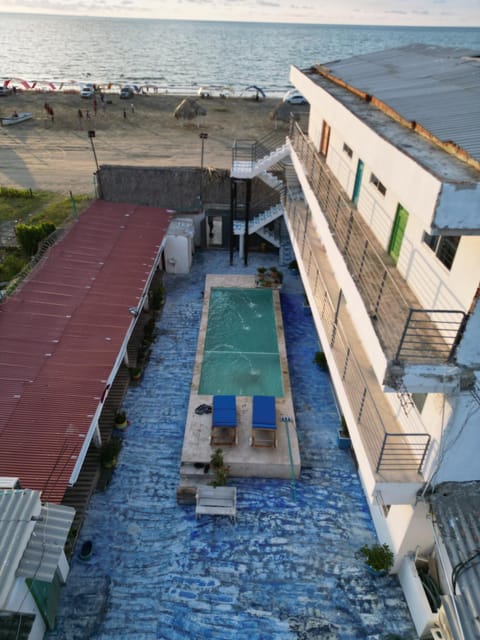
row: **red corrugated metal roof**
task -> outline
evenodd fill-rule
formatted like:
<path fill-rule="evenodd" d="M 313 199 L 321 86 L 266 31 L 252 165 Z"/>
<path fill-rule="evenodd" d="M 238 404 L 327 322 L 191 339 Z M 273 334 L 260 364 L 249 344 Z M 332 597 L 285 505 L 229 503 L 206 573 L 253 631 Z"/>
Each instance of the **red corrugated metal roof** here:
<path fill-rule="evenodd" d="M 133 320 L 128 308 L 138 306 L 171 218 L 165 209 L 98 201 L 79 217 L 60 242 L 53 246 L 19 291 L 0 306 L 0 476 L 19 477 L 23 487 L 41 490 L 43 500 L 61 502 L 106 384 Z"/>

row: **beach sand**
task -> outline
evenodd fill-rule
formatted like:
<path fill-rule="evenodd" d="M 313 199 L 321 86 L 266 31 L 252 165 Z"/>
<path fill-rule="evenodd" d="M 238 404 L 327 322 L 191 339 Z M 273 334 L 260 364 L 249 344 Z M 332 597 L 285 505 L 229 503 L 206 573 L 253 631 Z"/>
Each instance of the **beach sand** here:
<path fill-rule="evenodd" d="M 278 103 L 277 99 L 256 100 L 240 98 L 198 98 L 197 102 L 207 110 L 207 114 L 190 121 L 175 118 L 173 114 L 183 97 L 168 94 L 148 95 L 137 95 L 130 100 L 120 100 L 118 95 L 106 94 L 104 107 L 98 97 L 96 115 L 92 99 L 83 99 L 77 94 L 24 92 L 0 98 L 0 116 L 9 116 L 14 112 L 33 112 L 33 119 L 19 124 L 0 128 L 0 185 L 63 192 L 92 194 L 96 154 L 99 165 L 108 164 L 143 166 L 201 166 L 201 146 L 200 133 L 208 133 L 208 138 L 204 144 L 204 167 L 229 169 L 231 165 L 232 146 L 235 140 L 257 140 L 275 129 L 289 131 L 286 122 L 274 122 L 269 115 Z M 307 113 L 308 107 L 291 106 L 300 115 Z M 45 108 L 45 103 L 50 104 L 54 114 L 53 121 Z M 95 137 L 91 140 L 88 135 L 88 130 L 95 130 Z M 79 108 L 83 117 L 79 118 Z"/>

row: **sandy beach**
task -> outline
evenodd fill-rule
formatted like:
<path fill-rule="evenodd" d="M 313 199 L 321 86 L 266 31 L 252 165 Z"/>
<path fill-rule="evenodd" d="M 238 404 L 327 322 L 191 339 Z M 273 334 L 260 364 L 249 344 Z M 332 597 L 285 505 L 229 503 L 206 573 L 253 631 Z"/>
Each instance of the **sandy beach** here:
<path fill-rule="evenodd" d="M 0 115 L 4 117 L 23 112 L 32 112 L 33 118 L 23 123 L 0 127 L 0 185 L 87 194 L 92 192 L 95 160 L 87 130 L 95 130 L 94 146 L 99 165 L 108 164 L 154 166 L 200 166 L 201 150 L 200 132 L 209 134 L 204 147 L 204 167 L 229 168 L 231 164 L 231 151 L 234 140 L 256 140 L 276 128 L 288 129 L 284 122 L 275 122 L 268 116 L 279 103 L 277 99 L 256 100 L 240 98 L 197 98 L 198 102 L 208 113 L 191 121 L 175 118 L 173 114 L 183 97 L 169 94 L 147 95 L 136 95 L 130 100 L 121 100 L 118 95 L 106 94 L 104 104 L 97 98 L 96 110 L 92 99 L 84 99 L 77 94 L 24 92 L 0 98 Z M 291 109 L 305 114 L 308 107 L 295 106 Z M 45 108 L 46 102 L 54 112 L 53 120 Z"/>

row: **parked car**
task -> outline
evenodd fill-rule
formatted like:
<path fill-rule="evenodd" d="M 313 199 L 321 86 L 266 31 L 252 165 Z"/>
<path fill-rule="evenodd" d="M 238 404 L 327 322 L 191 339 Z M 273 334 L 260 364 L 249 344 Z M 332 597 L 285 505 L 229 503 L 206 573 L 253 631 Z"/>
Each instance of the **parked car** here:
<path fill-rule="evenodd" d="M 291 90 L 286 93 L 283 98 L 283 102 L 290 104 L 296 104 L 300 105 L 307 104 L 307 101 L 303 95 L 297 90 Z"/>
<path fill-rule="evenodd" d="M 80 93 L 80 97 L 85 98 L 91 98 L 95 95 L 95 91 L 93 86 L 86 86 L 81 89 Z"/>
<path fill-rule="evenodd" d="M 11 92 L 11 91 L 10 87 L 4 86 L 0 86 L 0 96 L 6 96 L 10 94 Z"/>
<path fill-rule="evenodd" d="M 134 95 L 134 91 L 132 87 L 128 86 L 123 86 L 120 92 L 120 98 L 123 99 L 129 99 L 133 97 Z"/>

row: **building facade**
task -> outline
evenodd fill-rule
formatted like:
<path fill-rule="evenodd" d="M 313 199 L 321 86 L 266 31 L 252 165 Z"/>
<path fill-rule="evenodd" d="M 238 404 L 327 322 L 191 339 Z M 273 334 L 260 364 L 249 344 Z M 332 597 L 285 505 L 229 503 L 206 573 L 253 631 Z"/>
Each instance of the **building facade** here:
<path fill-rule="evenodd" d="M 293 170 L 287 171 L 286 222 L 341 410 L 348 426 L 362 484 L 380 541 L 388 544 L 395 553 L 394 572 L 398 572 L 419 636 L 456 637 L 447 619 L 458 617 L 451 579 L 439 562 L 429 497 L 443 482 L 463 483 L 480 480 L 479 449 L 480 288 L 480 162 L 478 52 L 422 46 L 412 46 L 304 69 L 292 68 L 290 79 L 311 105 L 308 128 L 293 124 L 289 138 Z M 425 584 L 433 579 L 437 593 L 431 594 Z"/>

